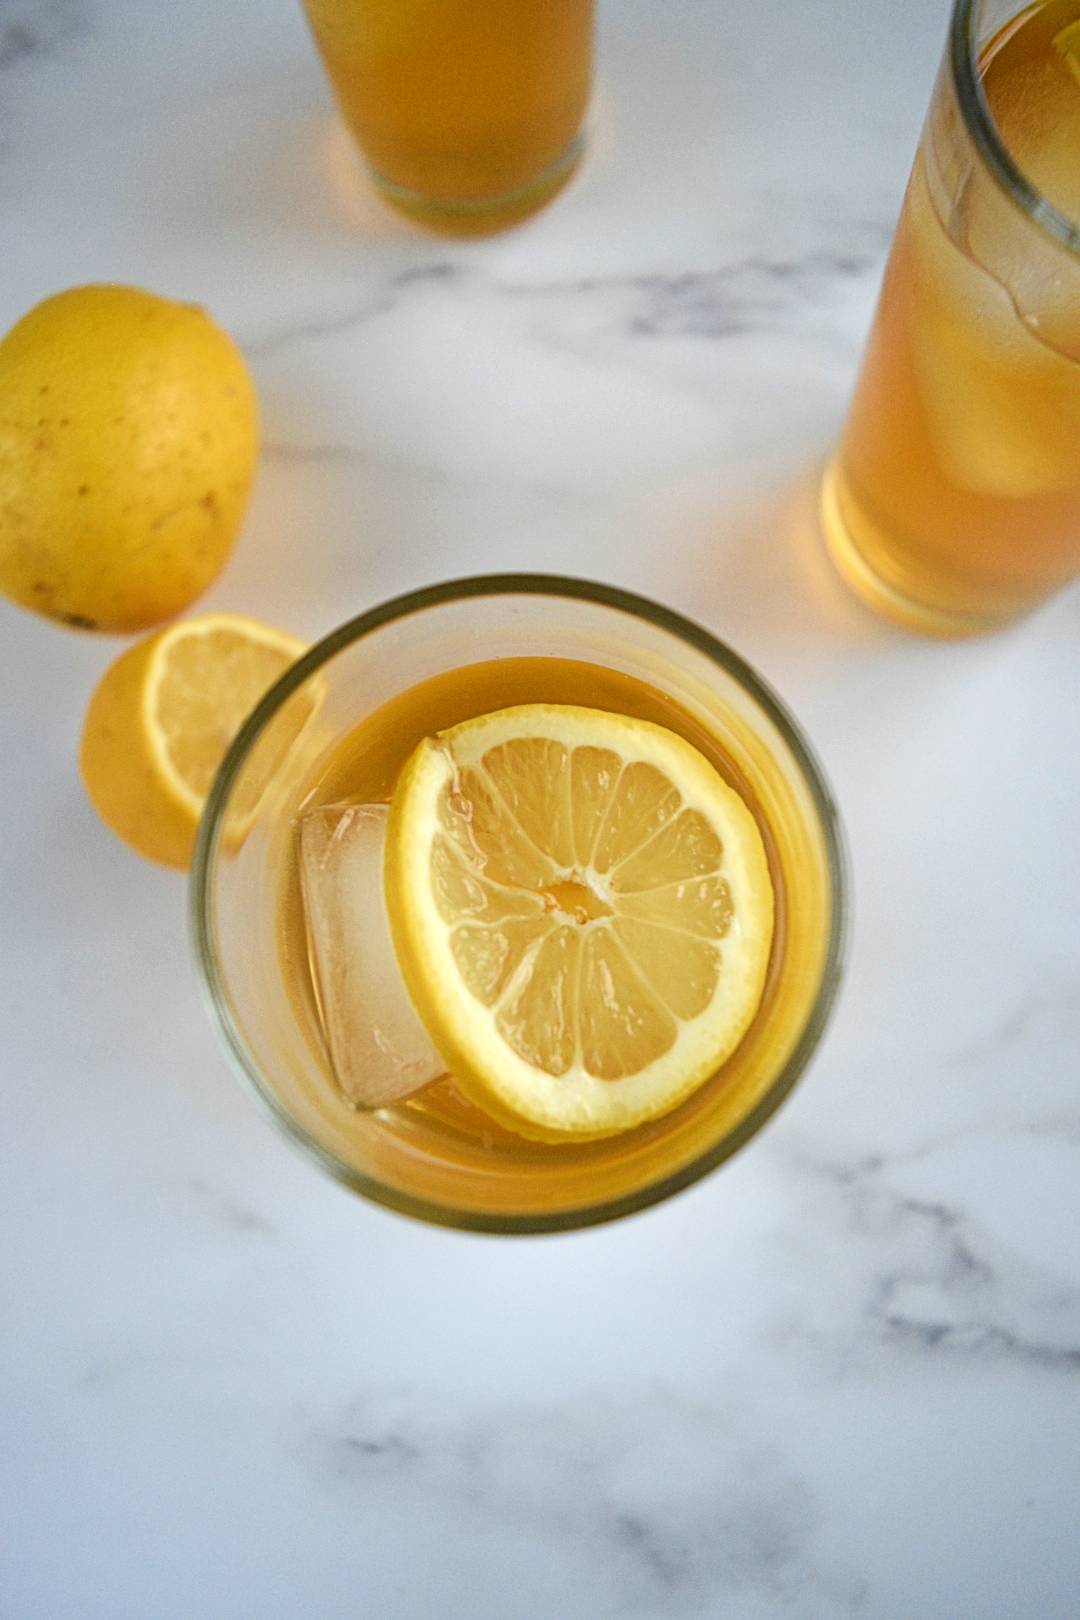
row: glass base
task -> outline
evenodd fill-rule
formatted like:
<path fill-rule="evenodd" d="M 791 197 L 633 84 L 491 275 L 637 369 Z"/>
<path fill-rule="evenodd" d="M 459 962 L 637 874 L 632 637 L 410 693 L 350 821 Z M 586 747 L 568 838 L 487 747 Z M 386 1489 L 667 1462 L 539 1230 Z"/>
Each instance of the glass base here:
<path fill-rule="evenodd" d="M 499 230 L 526 218 L 548 203 L 566 185 L 578 166 L 585 150 L 585 133 L 580 133 L 553 164 L 525 184 L 495 196 L 473 199 L 442 199 L 427 197 L 395 183 L 373 169 L 372 180 L 384 198 L 400 212 L 432 229 L 455 235 L 478 235 Z"/>
<path fill-rule="evenodd" d="M 827 465 L 822 478 L 819 511 L 821 525 L 831 558 L 844 581 L 866 604 L 904 629 L 945 638 L 972 636 L 1002 628 L 1010 619 L 948 609 L 913 598 L 884 579 L 868 562 L 860 549 L 845 511 L 841 496 L 838 457 L 833 456 Z"/>

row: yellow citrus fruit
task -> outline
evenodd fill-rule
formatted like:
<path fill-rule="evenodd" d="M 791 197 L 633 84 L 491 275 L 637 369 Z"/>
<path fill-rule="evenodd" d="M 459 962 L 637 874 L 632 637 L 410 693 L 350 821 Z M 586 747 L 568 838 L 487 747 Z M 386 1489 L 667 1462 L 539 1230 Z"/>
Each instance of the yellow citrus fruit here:
<path fill-rule="evenodd" d="M 94 693 L 85 718 L 80 753 L 80 771 L 89 798 L 105 824 L 142 855 L 168 865 L 185 868 L 190 860 L 198 821 L 219 764 L 245 718 L 272 683 L 306 650 L 305 644 L 280 630 L 233 614 L 211 614 L 178 623 L 130 648 L 109 667 Z"/>
<path fill-rule="evenodd" d="M 1052 43 L 1079 84 L 1080 82 L 1080 21 L 1074 21 L 1054 36 Z"/>
<path fill-rule="evenodd" d="M 773 892 L 761 835 L 747 806 L 693 746 L 660 726 L 626 716 L 571 706 L 527 705 L 474 718 L 421 743 L 407 763 L 392 798 L 385 856 L 385 893 L 402 974 L 432 1039 L 462 1087 L 486 1111 L 521 1134 L 549 1141 L 612 1135 L 667 1112 L 715 1073 L 746 1033 L 762 996 L 773 931 Z"/>
<path fill-rule="evenodd" d="M 88 285 L 63 292 L 33 307 L 0 341 L 0 590 L 20 604 L 73 626 L 125 632 L 157 624 L 186 608 L 215 578 L 231 551 L 246 508 L 258 452 L 258 408 L 254 387 L 239 349 L 202 309 L 127 286 Z"/>

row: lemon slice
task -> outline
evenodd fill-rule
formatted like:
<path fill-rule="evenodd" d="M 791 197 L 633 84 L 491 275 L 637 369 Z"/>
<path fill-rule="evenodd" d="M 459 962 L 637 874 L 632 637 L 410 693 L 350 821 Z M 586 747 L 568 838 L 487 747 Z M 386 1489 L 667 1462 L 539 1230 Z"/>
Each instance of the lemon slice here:
<path fill-rule="evenodd" d="M 1080 20 L 1071 23 L 1053 37 L 1052 43 L 1075 78 L 1080 84 Z"/>
<path fill-rule="evenodd" d="M 660 726 L 622 715 L 569 706 L 527 705 L 472 719 L 421 743 L 404 768 L 391 805 L 385 856 L 385 892 L 401 971 L 430 1036 L 464 1090 L 486 1111 L 521 1134 L 546 1140 L 587 1139 L 621 1132 L 670 1110 L 716 1071 L 742 1039 L 760 1002 L 772 939 L 773 895 L 762 839 L 750 810 L 693 746 Z"/>
<path fill-rule="evenodd" d="M 91 700 L 84 723 L 79 766 L 89 798 L 102 819 L 139 853 L 166 864 L 184 867 L 190 860 L 197 823 L 221 759 L 246 717 L 271 684 L 306 650 L 306 643 L 269 625 L 234 614 L 213 614 L 183 621 L 137 644 L 109 666 Z"/>

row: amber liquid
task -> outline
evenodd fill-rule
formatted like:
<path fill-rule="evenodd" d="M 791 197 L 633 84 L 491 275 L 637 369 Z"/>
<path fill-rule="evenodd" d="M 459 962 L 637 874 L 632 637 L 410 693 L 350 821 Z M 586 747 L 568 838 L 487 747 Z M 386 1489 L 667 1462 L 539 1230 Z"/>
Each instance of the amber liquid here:
<path fill-rule="evenodd" d="M 563 181 L 574 163 L 577 139 L 590 94 L 593 0 L 305 0 L 308 16 L 343 116 L 377 177 L 400 204 L 466 213 L 513 205 L 518 193 L 523 206 L 535 205 Z"/>
<path fill-rule="evenodd" d="M 709 1095 L 722 1088 L 726 1130 L 732 1130 L 760 1097 L 765 1068 L 790 1042 L 806 981 L 821 953 L 830 918 L 811 864 L 805 861 L 808 913 L 791 933 L 791 893 L 802 855 L 802 829 L 791 824 L 777 832 L 762 806 L 758 789 L 768 792 L 768 761 L 756 760 L 757 784 L 736 764 L 715 735 L 660 691 L 622 672 L 594 664 L 552 658 L 520 658 L 474 664 L 433 677 L 400 694 L 340 739 L 296 799 L 297 815 L 322 803 L 389 801 L 401 768 L 421 738 L 468 718 L 517 703 L 546 702 L 584 705 L 640 717 L 668 727 L 690 741 L 743 797 L 759 821 L 769 857 L 778 907 L 771 966 L 758 1018 L 731 1061 L 699 1094 L 667 1117 L 606 1142 L 578 1146 L 541 1144 L 516 1137 L 467 1100 L 448 1076 L 400 1105 L 356 1119 L 368 1129 L 376 1119 L 383 1133 L 371 1151 L 382 1153 L 381 1174 L 422 1185 L 423 1194 L 461 1200 L 463 1179 L 481 1166 L 487 1179 L 484 1196 L 493 1207 L 514 1207 L 522 1176 L 528 1179 L 530 1205 L 542 1207 L 547 1191 L 545 1171 L 557 1160 L 559 1182 L 551 1184 L 551 1201 L 565 1201 L 580 1180 L 582 1202 L 587 1200 L 591 1177 L 601 1170 L 617 1187 L 649 1181 L 665 1154 L 665 1141 L 680 1120 L 691 1138 L 715 1128 L 708 1121 Z M 296 1019 L 314 1047 L 321 1046 L 316 993 L 310 966 L 294 844 L 285 866 L 279 905 L 278 950 Z M 770 1030 L 758 1036 L 761 1020 L 771 1020 Z"/>
<path fill-rule="evenodd" d="M 833 554 L 850 582 L 876 606 L 900 620 L 943 633 L 985 629 L 1028 609 L 1080 571 L 1080 261 L 1044 239 L 973 157 L 958 123 L 935 111 L 914 168 L 844 437 L 824 487 L 823 514 Z M 1062 47 L 1061 32 L 1080 17 L 1078 0 L 1057 0 L 1031 8 L 994 39 L 981 59 L 982 82 L 995 122 L 1029 178 L 1063 211 L 1080 218 L 1080 53 L 1073 65 Z M 1036 296 L 1024 306 L 1024 275 Z M 1049 287 L 1053 306 L 1041 303 Z"/>

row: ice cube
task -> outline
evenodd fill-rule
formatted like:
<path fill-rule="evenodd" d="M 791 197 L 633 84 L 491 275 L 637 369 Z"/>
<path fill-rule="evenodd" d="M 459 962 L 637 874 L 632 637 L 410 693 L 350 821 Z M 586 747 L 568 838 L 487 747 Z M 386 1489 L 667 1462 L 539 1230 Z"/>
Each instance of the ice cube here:
<path fill-rule="evenodd" d="M 1080 389 L 1074 368 L 1029 337 L 1025 364 L 1016 362 L 1015 347 L 999 341 L 1001 330 L 966 331 L 959 322 L 938 332 L 927 322 L 915 335 L 915 354 L 928 428 L 939 462 L 954 483 L 976 495 L 1018 500 L 1069 493 L 1080 483 L 1076 449 L 1080 436 Z"/>
<path fill-rule="evenodd" d="M 341 804 L 316 808 L 302 818 L 300 830 L 300 877 L 311 952 L 329 1052 L 338 1083 L 346 1096 L 360 1107 L 377 1108 L 402 1099 L 446 1073 L 445 1064 L 430 1041 L 403 983 L 392 943 L 383 890 L 383 856 L 388 806 L 377 804 Z"/>
<path fill-rule="evenodd" d="M 983 183 L 970 187 L 953 228 L 963 245 L 943 230 L 927 190 L 924 170 L 916 171 L 907 203 L 914 267 L 910 324 L 914 363 L 927 426 L 940 465 L 954 484 L 977 495 L 1019 500 L 1068 492 L 1077 487 L 1077 437 L 1080 432 L 1080 385 L 1075 365 L 1047 346 L 1018 314 L 1015 277 L 1010 291 L 997 276 L 1007 275 L 1011 240 L 999 198 Z"/>
<path fill-rule="evenodd" d="M 1074 218 L 1080 205 L 1080 162 L 1077 155 L 1080 138 L 1080 23 L 1075 19 L 1054 33 L 1030 11 L 1027 20 L 990 59 L 982 83 L 995 125 L 1012 158 L 1029 182 L 1061 212 Z M 1048 23 L 1054 8 L 1046 6 L 1043 11 Z M 1031 43 L 1024 49 L 1025 35 Z"/>

